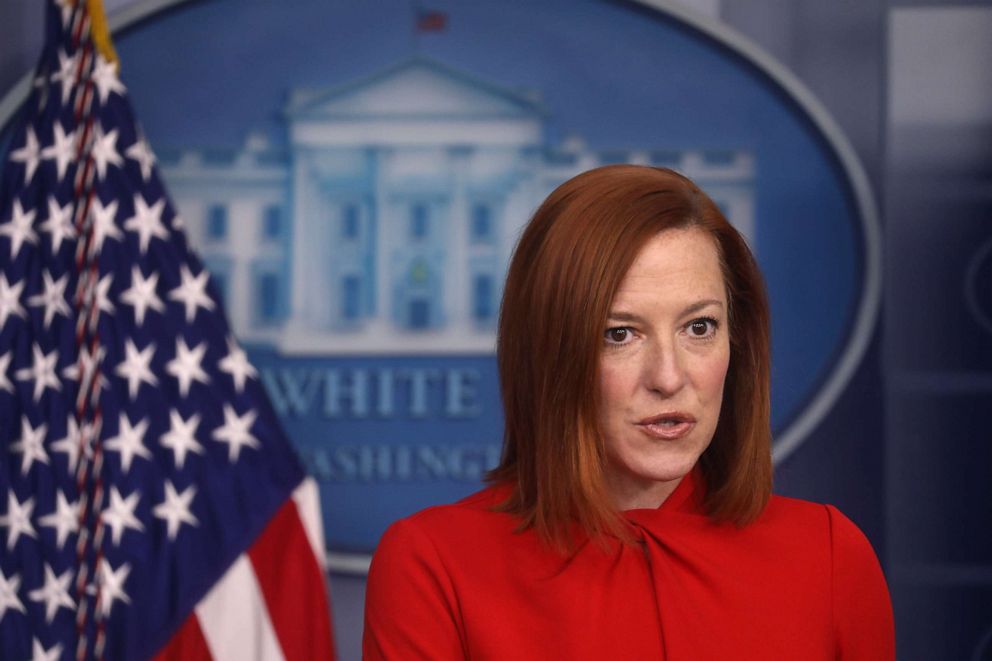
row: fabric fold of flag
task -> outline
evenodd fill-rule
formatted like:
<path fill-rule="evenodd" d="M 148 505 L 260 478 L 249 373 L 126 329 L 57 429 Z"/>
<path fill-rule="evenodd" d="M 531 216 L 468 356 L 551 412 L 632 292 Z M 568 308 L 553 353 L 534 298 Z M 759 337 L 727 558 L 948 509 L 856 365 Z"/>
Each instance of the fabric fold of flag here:
<path fill-rule="evenodd" d="M 0 658 L 91 659 L 288 659 L 333 657 L 317 494 L 283 433 L 253 366 L 232 334 L 209 276 L 189 245 L 157 169 L 155 156 L 136 122 L 97 0 L 59 0 L 48 3 L 46 42 L 29 99 L 19 115 L 0 177 Z"/>

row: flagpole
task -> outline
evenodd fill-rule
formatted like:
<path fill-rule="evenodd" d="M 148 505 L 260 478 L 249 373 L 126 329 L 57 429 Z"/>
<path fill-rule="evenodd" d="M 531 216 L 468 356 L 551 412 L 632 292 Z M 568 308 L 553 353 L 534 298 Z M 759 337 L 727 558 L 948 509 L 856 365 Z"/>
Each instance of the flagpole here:
<path fill-rule="evenodd" d="M 105 59 L 117 65 L 119 74 L 119 58 L 114 48 L 109 27 L 103 7 L 102 0 L 86 0 L 87 7 L 89 14 L 91 26 L 91 37 L 96 48 Z"/>
<path fill-rule="evenodd" d="M 77 290 L 72 299 L 77 312 L 75 338 L 78 352 L 76 366 L 79 377 L 79 388 L 75 404 L 75 417 L 79 435 L 77 453 L 76 485 L 79 496 L 79 534 L 76 547 L 76 659 L 86 659 L 91 651 L 96 658 L 102 658 L 105 646 L 106 626 L 103 610 L 105 597 L 102 582 L 96 579 L 103 560 L 103 509 L 105 493 L 101 436 L 103 417 L 100 395 L 102 379 L 101 340 L 97 325 L 100 314 L 99 287 L 99 246 L 95 236 L 96 169 L 93 152 L 98 126 L 94 104 L 95 91 L 92 75 L 100 56 L 117 70 L 117 56 L 113 49 L 101 0 L 81 0 L 72 5 L 70 27 L 72 45 L 79 49 L 71 56 L 79 58 L 70 95 L 77 130 L 76 160 L 79 164 L 72 190 L 74 224 L 79 240 L 74 262 L 77 275 Z M 90 621 L 95 623 L 96 634 L 91 644 L 86 634 Z M 91 582 L 97 586 L 94 594 L 89 593 L 88 586 Z"/>

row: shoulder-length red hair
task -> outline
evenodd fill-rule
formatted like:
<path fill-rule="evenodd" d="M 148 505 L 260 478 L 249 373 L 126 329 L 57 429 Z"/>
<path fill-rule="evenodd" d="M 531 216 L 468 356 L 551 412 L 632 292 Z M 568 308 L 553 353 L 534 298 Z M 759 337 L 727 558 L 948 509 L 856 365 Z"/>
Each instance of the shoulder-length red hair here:
<path fill-rule="evenodd" d="M 626 531 L 604 483 L 605 445 L 597 420 L 598 365 L 609 308 L 620 283 L 643 245 L 659 232 L 674 228 L 697 228 L 712 237 L 718 249 L 729 306 L 730 362 L 719 420 L 712 442 L 699 459 L 707 486 L 706 507 L 712 519 L 746 525 L 761 513 L 771 494 L 769 313 L 764 284 L 755 260 L 743 237 L 730 225 L 714 202 L 691 181 L 673 170 L 617 164 L 588 171 L 562 184 L 544 201 L 523 232 L 511 260 L 500 312 L 497 351 L 505 424 L 502 461 L 489 475 L 490 481 L 510 483 L 513 491 L 501 508 L 522 517 L 522 529 L 531 528 L 558 548 L 569 548 L 576 525 L 595 538 L 606 533 L 627 539 Z"/>

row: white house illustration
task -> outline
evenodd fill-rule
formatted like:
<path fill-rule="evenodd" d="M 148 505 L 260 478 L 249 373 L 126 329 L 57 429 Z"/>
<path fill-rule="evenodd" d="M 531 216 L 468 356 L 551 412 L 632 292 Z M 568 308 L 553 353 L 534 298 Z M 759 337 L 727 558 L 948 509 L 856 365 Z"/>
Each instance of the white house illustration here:
<path fill-rule="evenodd" d="M 535 93 L 500 87 L 433 60 L 417 57 L 353 83 L 326 89 L 293 91 L 284 112 L 289 147 L 275 147 L 253 134 L 238 151 L 184 150 L 174 158 L 162 158 L 162 168 L 193 245 L 201 253 L 223 298 L 234 329 L 244 342 L 270 345 L 285 354 L 437 354 L 493 352 L 499 300 L 507 263 L 520 230 L 541 201 L 556 186 L 579 172 L 608 163 L 623 162 L 669 166 L 698 181 L 754 246 L 754 162 L 750 152 L 651 149 L 595 151 L 574 136 L 553 147 L 544 136 L 549 113 Z"/>

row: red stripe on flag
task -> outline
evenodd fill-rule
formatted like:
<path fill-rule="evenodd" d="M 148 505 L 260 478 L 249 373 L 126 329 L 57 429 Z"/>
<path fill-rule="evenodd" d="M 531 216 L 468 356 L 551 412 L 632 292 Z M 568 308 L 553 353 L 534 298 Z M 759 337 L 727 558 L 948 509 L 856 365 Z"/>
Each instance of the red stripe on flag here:
<path fill-rule="evenodd" d="M 254 568 L 272 623 L 286 659 L 320 658 L 325 659 L 334 658 L 334 647 L 330 629 L 330 609 L 326 593 L 326 580 L 311 547 L 294 501 L 290 498 L 279 510 L 247 553 Z"/>
<path fill-rule="evenodd" d="M 154 657 L 154 661 L 212 661 L 212 657 L 196 616 L 195 612 L 191 612 L 179 630 L 159 653 Z"/>

